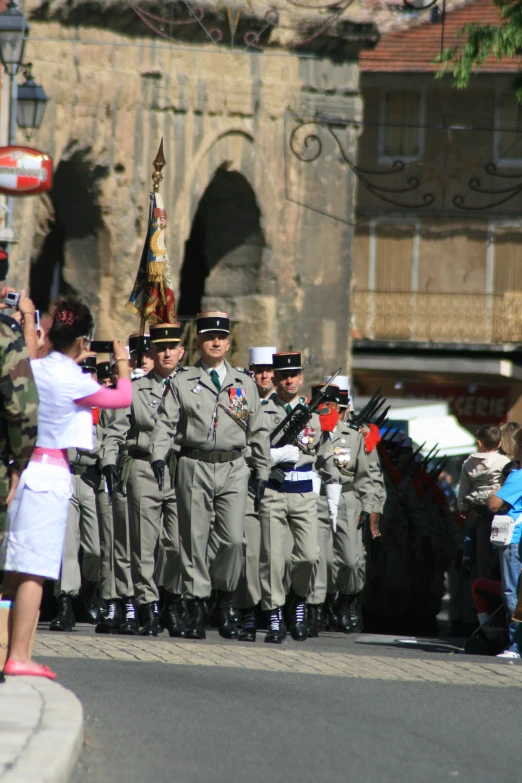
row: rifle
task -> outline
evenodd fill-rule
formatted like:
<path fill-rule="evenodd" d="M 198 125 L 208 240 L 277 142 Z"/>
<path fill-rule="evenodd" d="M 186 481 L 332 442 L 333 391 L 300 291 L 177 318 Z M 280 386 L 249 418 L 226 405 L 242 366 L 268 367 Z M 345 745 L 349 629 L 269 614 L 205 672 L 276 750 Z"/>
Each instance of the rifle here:
<path fill-rule="evenodd" d="M 444 457 L 438 465 L 437 465 L 431 470 L 429 475 L 433 478 L 439 477 L 438 476 L 445 466 L 449 458 L 448 457 Z"/>
<path fill-rule="evenodd" d="M 273 431 L 270 437 L 270 444 L 271 448 L 280 448 L 287 445 L 296 444 L 298 435 L 310 420 L 312 416 L 319 408 L 326 396 L 326 390 L 335 380 L 340 373 L 342 368 L 339 368 L 323 386 L 316 391 L 308 404 L 304 403 L 299 403 L 293 409 Z M 279 483 L 283 483 L 284 479 L 285 469 L 278 465 L 271 470 L 270 479 Z"/>
<path fill-rule="evenodd" d="M 408 469 L 415 461 L 415 458 L 419 455 L 421 451 L 424 447 L 426 442 L 424 442 L 411 456 L 406 464 L 402 470 L 403 475 L 412 478 L 409 476 Z"/>
<path fill-rule="evenodd" d="M 354 416 L 351 423 L 359 426 L 374 415 L 381 406 L 386 403 L 386 398 L 381 395 L 382 387 L 379 388 L 357 415 Z"/>
<path fill-rule="evenodd" d="M 380 428 L 384 423 L 391 408 L 391 404 L 379 415 L 380 416 L 371 423 L 373 423 L 378 427 Z"/>

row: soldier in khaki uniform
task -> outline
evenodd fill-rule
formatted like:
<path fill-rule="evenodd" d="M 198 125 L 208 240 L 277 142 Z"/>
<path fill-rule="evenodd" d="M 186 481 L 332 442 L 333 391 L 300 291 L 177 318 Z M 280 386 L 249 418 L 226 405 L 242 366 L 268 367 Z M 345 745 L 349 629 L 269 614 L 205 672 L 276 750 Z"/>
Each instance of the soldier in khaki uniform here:
<path fill-rule="evenodd" d="M 142 625 L 142 635 L 156 636 L 159 630 L 158 587 L 154 579 L 156 561 L 155 555 L 160 537 L 166 551 L 166 561 L 164 579 L 166 594 L 163 620 L 171 636 L 184 636 L 185 630 L 180 608 L 180 571 L 177 512 L 175 491 L 167 472 L 160 491 L 150 462 L 150 440 L 169 377 L 174 374 L 184 351 L 180 344 L 180 324 L 162 324 L 150 327 L 151 350 L 155 368 L 145 376 L 133 381 L 133 403 L 131 408 L 117 413 L 107 428 L 101 451 L 102 470 L 112 486 L 116 486 L 119 478 L 127 492 L 132 576 L 135 596 Z M 125 623 L 132 618 L 132 603 L 128 601 Z M 168 441 L 164 457 L 170 457 L 171 445 Z M 117 464 L 121 471 L 121 478 L 117 473 Z"/>
<path fill-rule="evenodd" d="M 336 521 L 336 529 L 332 532 L 329 509 L 324 485 L 321 486 L 318 509 L 321 550 L 319 559 L 315 567 L 310 594 L 307 599 L 310 634 L 317 636 L 321 621 L 320 609 L 328 594 L 339 593 L 335 608 L 340 630 L 347 633 L 361 629 L 353 626 L 350 611 L 353 603 L 358 602 L 365 580 L 365 558 L 362 540 L 362 530 L 358 529 L 359 520 L 368 521 L 373 509 L 374 489 L 370 474 L 363 436 L 344 421 L 341 414 L 335 427 L 329 434 L 341 486 L 341 492 Z M 340 387 L 331 385 L 328 389 L 328 405 L 334 416 L 339 414 L 340 406 L 346 401 L 342 400 Z M 336 379 L 341 383 L 348 380 L 344 375 Z"/>
<path fill-rule="evenodd" d="M 243 565 L 238 587 L 237 607 L 242 611 L 242 626 L 239 632 L 239 641 L 245 641 L 254 642 L 256 638 L 256 629 L 255 608 L 261 600 L 261 590 L 259 572 L 259 566 L 261 535 L 259 516 L 254 507 L 254 487 L 249 484 L 249 489 L 245 517 L 245 524 Z M 274 346 L 249 348 L 249 369 L 253 376 L 261 402 L 262 406 L 266 405 L 268 401 L 275 393 L 274 386 L 273 355 L 278 349 Z M 252 467 L 250 456 L 247 454 L 247 464 Z"/>
<path fill-rule="evenodd" d="M 162 404 L 151 440 L 153 466 L 160 479 L 172 439 L 180 450 L 176 476 L 176 488 L 178 500 L 180 546 L 183 577 L 183 596 L 188 600 L 192 618 L 186 636 L 195 639 L 205 638 L 206 613 L 204 599 L 210 595 L 212 588 L 207 556 L 211 519 L 215 515 L 213 538 L 216 548 L 212 566 L 212 584 L 217 591 L 218 625 L 220 634 L 226 638 L 238 638 L 238 629 L 231 616 L 234 605 L 234 595 L 240 575 L 245 512 L 250 471 L 245 461 L 245 450 L 249 446 L 251 463 L 255 470 L 254 490 L 256 506 L 262 496 L 268 476 L 269 450 L 267 431 L 258 394 L 254 382 L 247 371 L 234 369 L 224 358 L 230 346 L 230 323 L 228 313 L 210 312 L 197 315 L 197 345 L 201 358 L 194 367 L 185 368 L 173 378 Z"/>
<path fill-rule="evenodd" d="M 73 610 L 73 599 L 81 593 L 88 621 L 94 624 L 98 623 L 100 610 L 97 593 L 101 566 L 100 534 L 95 494 L 101 483 L 101 475 L 98 465 L 98 456 L 100 444 L 100 431 L 96 421 L 98 413 L 93 411 L 94 447 L 92 451 L 69 449 L 69 458 L 73 491 L 69 504 L 66 532 L 63 551 L 60 579 L 55 586 L 59 607 L 58 615 L 50 622 L 49 630 L 67 632 L 72 630 L 75 624 L 75 616 Z M 82 371 L 95 376 L 97 371 L 96 357 L 88 357 L 82 364 Z M 80 571 L 79 555 L 80 547 L 82 551 L 82 567 Z"/>
<path fill-rule="evenodd" d="M 260 507 L 261 539 L 260 573 L 261 577 L 262 605 L 269 614 L 269 629 L 264 641 L 271 643 L 281 643 L 287 634 L 281 611 L 286 599 L 284 585 L 285 557 L 284 551 L 287 528 L 291 529 L 294 540 L 291 580 L 292 592 L 290 633 L 295 640 L 304 640 L 309 636 L 305 602 L 314 566 L 318 556 L 318 543 L 317 496 L 313 489 L 312 475 L 314 466 L 329 486 L 337 483 L 337 473 L 333 464 L 333 451 L 327 434 L 321 431 L 319 416 L 316 412 L 298 437 L 298 444 L 271 449 L 272 467 L 279 467 L 285 473 L 282 483 L 272 474 Z M 298 394 L 303 381 L 301 355 L 297 352 L 277 353 L 273 356 L 277 397 L 270 400 L 263 410 L 271 433 L 299 402 L 306 402 Z"/>

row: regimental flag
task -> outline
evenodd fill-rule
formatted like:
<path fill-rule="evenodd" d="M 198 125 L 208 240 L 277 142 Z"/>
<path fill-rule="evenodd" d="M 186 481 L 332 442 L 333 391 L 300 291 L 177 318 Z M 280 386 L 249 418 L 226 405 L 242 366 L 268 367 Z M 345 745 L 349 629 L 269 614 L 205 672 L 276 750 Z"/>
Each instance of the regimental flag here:
<path fill-rule="evenodd" d="M 147 234 L 133 290 L 126 305 L 126 309 L 148 320 L 150 324 L 161 323 L 176 323 L 176 309 L 168 256 L 165 244 L 166 214 L 162 199 L 159 193 L 150 193 L 151 200 Z"/>

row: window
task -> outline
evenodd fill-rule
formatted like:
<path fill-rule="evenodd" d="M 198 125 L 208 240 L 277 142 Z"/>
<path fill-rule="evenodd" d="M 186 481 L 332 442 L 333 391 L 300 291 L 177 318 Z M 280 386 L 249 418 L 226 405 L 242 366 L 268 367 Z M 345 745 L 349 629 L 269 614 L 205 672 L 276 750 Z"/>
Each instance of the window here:
<path fill-rule="evenodd" d="M 496 157 L 498 161 L 507 160 L 518 160 L 522 159 L 522 105 L 518 103 L 513 93 L 506 93 L 500 96 L 496 140 Z"/>
<path fill-rule="evenodd" d="M 419 92 L 404 92 L 385 92 L 384 97 L 384 118 L 381 142 L 381 155 L 394 158 L 415 158 L 421 154 L 421 131 L 420 124 L 421 96 Z"/>
<path fill-rule="evenodd" d="M 376 263 L 375 284 L 376 290 L 384 292 L 409 292 L 412 288 L 412 265 L 414 236 L 415 230 L 413 225 L 393 225 L 381 224 L 376 226 L 375 234 L 376 238 Z"/>

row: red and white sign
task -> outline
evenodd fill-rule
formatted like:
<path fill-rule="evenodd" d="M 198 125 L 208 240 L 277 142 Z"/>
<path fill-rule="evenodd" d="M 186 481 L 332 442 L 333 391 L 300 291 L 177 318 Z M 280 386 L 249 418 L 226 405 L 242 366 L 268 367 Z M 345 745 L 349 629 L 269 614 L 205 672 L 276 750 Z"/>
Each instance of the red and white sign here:
<path fill-rule="evenodd" d="M 448 402 L 450 411 L 462 425 L 477 426 L 489 423 L 499 424 L 505 421 L 509 407 L 509 389 L 502 386 L 476 386 L 470 391 L 469 385 L 441 385 L 404 382 L 403 396 L 421 399 L 443 400 Z"/>
<path fill-rule="evenodd" d="M 16 196 L 32 195 L 50 190 L 52 183 L 53 160 L 47 154 L 32 148 L 16 146 L 0 147 L 0 193 Z"/>

